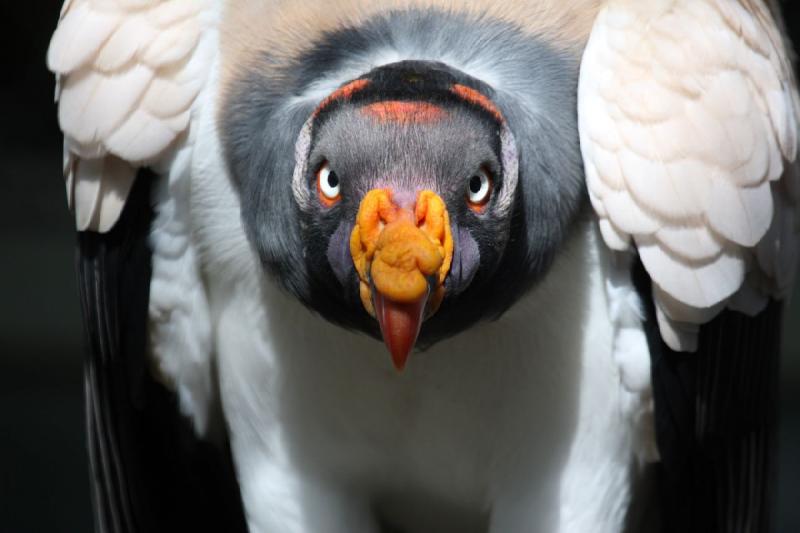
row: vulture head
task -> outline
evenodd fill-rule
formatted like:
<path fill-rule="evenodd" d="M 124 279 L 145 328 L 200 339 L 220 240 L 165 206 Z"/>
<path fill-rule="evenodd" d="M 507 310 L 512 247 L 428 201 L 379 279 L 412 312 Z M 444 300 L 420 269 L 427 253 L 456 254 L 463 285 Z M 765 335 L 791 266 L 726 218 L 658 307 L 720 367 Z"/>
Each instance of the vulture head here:
<path fill-rule="evenodd" d="M 574 114 L 574 90 L 561 86 L 564 98 L 545 94 L 556 87 L 544 79 L 531 82 L 542 87 L 541 105 L 552 100 L 558 107 L 533 110 L 517 97 L 509 97 L 483 81 L 439 61 L 407 60 L 378 66 L 326 89 L 318 76 L 330 67 L 305 57 L 302 70 L 287 68 L 280 82 L 297 85 L 295 92 L 274 86 L 278 77 L 260 75 L 258 64 L 244 71 L 229 89 L 220 119 L 228 164 L 241 196 L 244 226 L 267 271 L 304 304 L 331 322 L 384 339 L 396 367 L 401 370 L 414 346 L 425 348 L 480 321 L 497 318 L 545 272 L 581 203 L 582 179 Z M 552 62 L 554 72 L 570 80 L 568 65 Z"/>
<path fill-rule="evenodd" d="M 501 263 L 509 238 L 518 178 L 517 150 L 502 114 L 488 96 L 489 88 L 473 79 L 460 79 L 442 64 L 408 61 L 380 67 L 338 88 L 315 109 L 300 136 L 293 188 L 300 214 L 301 234 L 311 254 L 307 259 L 311 271 L 332 301 L 319 309 L 345 304 L 347 312 L 360 329 L 374 332 L 376 323 L 397 367 L 402 367 L 420 332 L 422 324 L 438 315 L 449 327 L 440 329 L 439 335 L 454 333 L 475 321 L 484 313 L 468 312 L 461 299 L 472 298 L 490 305 L 496 298 L 492 280 Z"/>

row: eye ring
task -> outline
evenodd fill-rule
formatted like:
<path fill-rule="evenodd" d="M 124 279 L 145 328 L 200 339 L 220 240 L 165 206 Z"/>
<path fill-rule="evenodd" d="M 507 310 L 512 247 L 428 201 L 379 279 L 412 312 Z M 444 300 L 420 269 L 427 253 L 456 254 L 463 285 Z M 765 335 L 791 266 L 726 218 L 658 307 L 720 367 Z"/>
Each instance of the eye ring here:
<path fill-rule="evenodd" d="M 341 201 L 341 184 L 337 174 L 331 169 L 328 161 L 323 161 L 316 173 L 317 181 L 317 189 L 319 198 L 323 205 L 330 207 Z"/>
<path fill-rule="evenodd" d="M 485 209 L 490 199 L 494 187 L 491 175 L 486 168 L 481 167 L 479 171 L 469 178 L 467 183 L 466 194 L 468 206 L 477 213 L 482 213 Z"/>

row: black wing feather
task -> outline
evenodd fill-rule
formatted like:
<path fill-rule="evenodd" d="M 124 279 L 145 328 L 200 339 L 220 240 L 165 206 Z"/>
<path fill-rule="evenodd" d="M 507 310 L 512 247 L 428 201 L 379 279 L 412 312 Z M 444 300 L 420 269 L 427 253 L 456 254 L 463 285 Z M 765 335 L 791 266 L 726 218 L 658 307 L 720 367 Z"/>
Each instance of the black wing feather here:
<path fill-rule="evenodd" d="M 196 438 L 188 420 L 179 413 L 176 396 L 152 377 L 146 352 L 151 255 L 147 240 L 153 214 L 150 205 L 150 185 L 155 178 L 150 172 L 140 172 L 120 220 L 109 234 L 82 232 L 78 240 L 78 275 L 87 344 L 85 383 L 88 446 L 97 532 L 105 533 L 200 531 L 243 532 L 247 530 L 239 492 L 229 452 Z"/>
<path fill-rule="evenodd" d="M 661 460 L 658 469 L 663 532 L 740 533 L 766 533 L 770 531 L 775 488 L 778 389 L 782 305 L 773 300 L 759 316 L 751 317 L 727 309 L 711 322 L 701 327 L 697 352 L 686 354 L 672 351 L 662 340 L 656 322 L 650 287 L 651 281 L 640 262 L 634 270 L 634 281 L 645 303 L 647 316 L 646 329 L 651 355 L 656 434 Z"/>

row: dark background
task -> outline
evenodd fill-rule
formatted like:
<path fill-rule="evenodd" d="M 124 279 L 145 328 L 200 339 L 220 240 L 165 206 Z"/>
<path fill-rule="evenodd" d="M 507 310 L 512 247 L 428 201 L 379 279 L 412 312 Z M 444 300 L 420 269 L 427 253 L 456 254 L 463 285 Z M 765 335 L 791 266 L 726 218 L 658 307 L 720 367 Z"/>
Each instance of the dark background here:
<path fill-rule="evenodd" d="M 0 532 L 89 532 L 92 526 L 84 436 L 82 385 L 82 336 L 74 269 L 74 230 L 66 205 L 61 168 L 61 139 L 56 120 L 53 77 L 45 70 L 45 56 L 49 38 L 57 22 L 61 0 L 0 1 L 0 18 L 5 22 L 0 38 L 0 275 Z M 786 320 L 782 388 L 778 533 L 800 532 L 800 381 L 800 290 L 796 290 Z M 787 1 L 785 15 L 795 41 L 800 43 L 800 5 Z"/>

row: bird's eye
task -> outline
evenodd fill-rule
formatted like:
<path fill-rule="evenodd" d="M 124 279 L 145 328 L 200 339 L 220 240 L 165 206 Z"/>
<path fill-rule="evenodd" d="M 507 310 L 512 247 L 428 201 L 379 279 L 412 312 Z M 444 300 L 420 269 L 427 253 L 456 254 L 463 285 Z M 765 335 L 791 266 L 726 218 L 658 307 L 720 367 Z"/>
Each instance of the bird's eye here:
<path fill-rule="evenodd" d="M 340 182 L 336 173 L 331 169 L 329 164 L 326 160 L 319 168 L 317 172 L 317 186 L 320 199 L 324 205 L 331 206 L 338 202 L 341 198 L 340 191 Z"/>
<path fill-rule="evenodd" d="M 481 168 L 478 172 L 469 179 L 467 187 L 467 198 L 469 207 L 474 211 L 481 213 L 483 211 L 491 196 L 493 185 L 492 179 L 489 173 L 486 169 Z"/>

